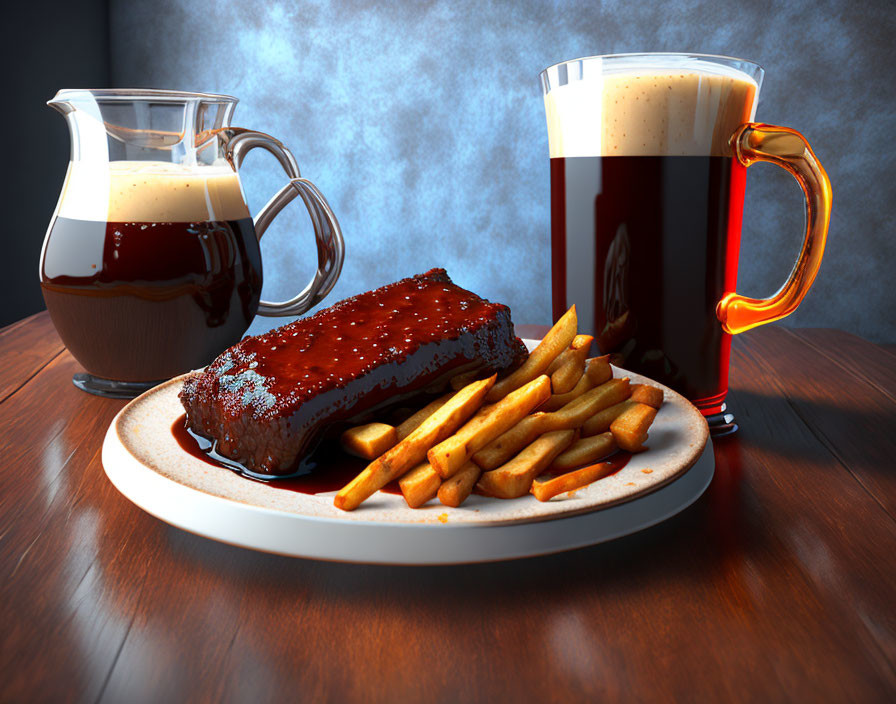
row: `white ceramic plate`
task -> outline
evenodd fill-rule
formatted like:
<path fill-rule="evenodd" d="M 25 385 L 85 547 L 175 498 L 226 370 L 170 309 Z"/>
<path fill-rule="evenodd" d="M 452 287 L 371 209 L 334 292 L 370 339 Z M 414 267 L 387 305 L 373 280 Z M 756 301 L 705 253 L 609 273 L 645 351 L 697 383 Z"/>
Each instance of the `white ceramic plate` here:
<path fill-rule="evenodd" d="M 309 495 L 276 488 L 275 484 L 255 482 L 191 456 L 180 447 L 169 429 L 183 411 L 177 397 L 183 378 L 176 378 L 151 390 L 129 403 L 112 421 L 103 444 L 102 459 L 107 476 L 125 497 L 151 514 L 176 527 L 226 543 L 284 555 L 353 562 L 400 564 L 454 564 L 508 559 L 552 553 L 598 543 L 649 527 L 683 510 L 701 495 L 713 476 L 714 464 L 705 421 L 695 408 L 675 392 L 665 389 L 665 403 L 650 431 L 649 450 L 634 456 L 622 470 L 574 493 L 542 504 L 532 496 L 506 501 L 473 495 L 458 509 L 447 508 L 435 501 L 420 509 L 409 509 L 401 497 L 380 492 L 354 512 L 346 513 L 332 507 L 333 492 Z M 644 381 L 640 376 L 616 369 L 616 375 L 629 375 L 633 382 Z"/>

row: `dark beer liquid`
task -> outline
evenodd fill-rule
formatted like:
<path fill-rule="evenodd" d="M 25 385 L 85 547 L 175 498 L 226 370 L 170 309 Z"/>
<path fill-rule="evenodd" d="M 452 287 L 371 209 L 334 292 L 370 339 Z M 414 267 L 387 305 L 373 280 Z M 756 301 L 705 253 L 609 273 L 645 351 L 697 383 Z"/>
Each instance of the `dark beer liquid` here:
<path fill-rule="evenodd" d="M 581 331 L 593 333 L 602 352 L 618 354 L 620 365 L 646 375 L 682 393 L 706 414 L 718 412 L 727 392 L 730 335 L 723 333 L 714 309 L 724 293 L 735 289 L 746 169 L 728 156 L 619 157 L 551 158 L 552 208 L 552 297 L 555 320 L 573 303 L 577 304 Z"/>
<path fill-rule="evenodd" d="M 262 284 L 261 256 L 251 217 L 232 221 L 180 222 L 96 222 L 57 217 L 46 240 L 41 271 L 41 284 L 46 305 L 63 342 L 88 372 L 96 376 L 121 381 L 150 381 L 161 380 L 208 364 L 222 350 L 240 340 L 257 310 Z"/>

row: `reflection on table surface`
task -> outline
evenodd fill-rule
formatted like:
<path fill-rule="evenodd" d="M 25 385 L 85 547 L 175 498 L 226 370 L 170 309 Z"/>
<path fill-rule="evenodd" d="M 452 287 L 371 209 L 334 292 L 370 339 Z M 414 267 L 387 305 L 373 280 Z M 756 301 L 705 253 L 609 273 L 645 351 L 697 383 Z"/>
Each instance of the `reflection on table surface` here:
<path fill-rule="evenodd" d="M 0 417 L 6 464 L 0 479 L 0 529 L 3 699 L 179 700 L 360 699 L 367 701 L 537 699 L 651 696 L 680 700 L 786 698 L 871 700 L 894 688 L 894 496 L 893 468 L 881 459 L 892 450 L 892 377 L 853 377 L 804 338 L 778 327 L 737 340 L 731 402 L 741 418 L 741 433 L 715 443 L 716 475 L 705 495 L 687 511 L 661 525 L 607 544 L 542 558 L 460 567 L 392 567 L 326 563 L 279 557 L 219 544 L 165 525 L 124 500 L 103 475 L 98 453 L 106 427 L 123 404 L 82 394 L 68 382 L 77 364 L 57 346 L 11 364 L 6 376 L 44 364 L 19 387 L 4 380 Z"/>

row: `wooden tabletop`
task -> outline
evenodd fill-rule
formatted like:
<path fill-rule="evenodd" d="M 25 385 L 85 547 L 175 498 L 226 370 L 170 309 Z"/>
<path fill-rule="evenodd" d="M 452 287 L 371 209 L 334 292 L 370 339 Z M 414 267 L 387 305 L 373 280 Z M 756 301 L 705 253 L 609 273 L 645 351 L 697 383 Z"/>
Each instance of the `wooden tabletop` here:
<path fill-rule="evenodd" d="M 122 404 L 76 391 L 69 378 L 79 369 L 43 312 L 0 331 L 0 444 L 3 462 L 0 478 L 0 701 L 250 701 L 472 702 L 602 700 L 713 701 L 895 701 L 896 689 L 896 360 L 893 351 L 842 332 L 764 327 L 735 338 L 730 404 L 742 427 L 735 437 L 715 442 L 716 477 L 702 499 L 678 516 L 652 529 L 606 544 L 548 557 L 463 567 L 391 567 L 325 563 L 267 555 L 214 542 L 168 526 L 126 501 L 104 476 L 99 456 L 104 432 Z"/>

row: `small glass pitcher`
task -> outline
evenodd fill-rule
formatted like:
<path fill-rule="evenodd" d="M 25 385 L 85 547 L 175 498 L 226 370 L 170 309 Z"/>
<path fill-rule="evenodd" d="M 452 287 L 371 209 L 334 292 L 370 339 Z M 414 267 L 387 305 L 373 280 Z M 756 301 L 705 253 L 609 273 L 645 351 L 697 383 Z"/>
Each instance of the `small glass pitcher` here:
<path fill-rule="evenodd" d="M 230 126 L 237 99 L 229 96 L 158 90 L 61 90 L 48 104 L 65 115 L 72 138 L 71 158 L 59 201 L 48 229 L 41 254 L 40 280 L 47 309 L 66 347 L 87 372 L 74 375 L 75 386 L 100 396 L 132 397 L 162 380 L 203 366 L 241 338 L 255 316 L 298 316 L 328 295 L 339 276 L 344 258 L 344 243 L 339 224 L 324 196 L 310 181 L 301 177 L 295 158 L 283 144 L 267 134 Z M 262 268 L 259 240 L 272 220 L 297 195 L 304 202 L 312 222 L 317 246 L 318 268 L 313 280 L 295 297 L 285 302 L 261 302 Z M 253 219 L 250 215 L 238 173 L 246 153 L 259 146 L 276 156 L 290 180 Z"/>

